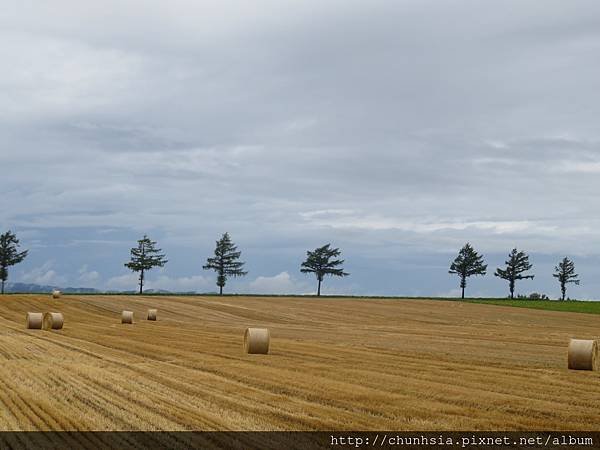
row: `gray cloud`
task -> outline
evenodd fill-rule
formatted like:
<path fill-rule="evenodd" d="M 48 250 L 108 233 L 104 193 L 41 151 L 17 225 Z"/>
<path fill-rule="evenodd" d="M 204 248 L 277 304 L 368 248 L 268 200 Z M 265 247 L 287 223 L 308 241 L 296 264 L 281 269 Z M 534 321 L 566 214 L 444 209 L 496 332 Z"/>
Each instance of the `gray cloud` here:
<path fill-rule="evenodd" d="M 584 257 L 589 278 L 597 278 L 600 267 L 594 262 L 600 243 L 598 199 L 600 163 L 600 137 L 597 130 L 600 29 L 597 2 L 514 1 L 491 4 L 471 1 L 335 2 L 143 2 L 108 2 L 92 7 L 69 1 L 43 5 L 20 2 L 0 14 L 0 96 L 0 117 L 3 206 L 0 212 L 2 228 L 16 228 L 33 251 L 23 270 L 38 268 L 56 252 L 69 256 L 69 261 L 56 261 L 55 275 L 76 284 L 79 269 L 86 264 L 85 279 L 100 285 L 110 279 L 127 280 L 122 262 L 138 234 L 149 231 L 169 250 L 172 263 L 155 279 L 158 286 L 202 284 L 198 269 L 221 231 L 229 230 L 244 249 L 253 276 L 232 282 L 237 289 L 256 289 L 258 277 L 265 286 L 288 282 L 268 279 L 286 273 L 294 280 L 305 250 L 330 241 L 344 248 L 353 279 L 331 281 L 333 290 L 351 287 L 361 293 L 440 293 L 455 288 L 442 266 L 466 239 L 499 261 L 515 245 L 552 259 L 568 253 Z M 418 274 L 399 270 L 412 258 Z M 504 291 L 500 284 L 483 291 L 493 295 Z M 550 278 L 538 289 L 555 289 Z"/>

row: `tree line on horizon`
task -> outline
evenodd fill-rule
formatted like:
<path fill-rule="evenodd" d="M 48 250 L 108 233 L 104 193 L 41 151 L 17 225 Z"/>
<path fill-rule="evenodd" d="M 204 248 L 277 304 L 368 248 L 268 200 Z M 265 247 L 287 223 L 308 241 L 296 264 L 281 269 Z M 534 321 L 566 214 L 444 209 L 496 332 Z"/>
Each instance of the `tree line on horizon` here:
<path fill-rule="evenodd" d="M 240 260 L 241 254 L 226 231 L 216 243 L 213 257 L 208 257 L 202 269 L 216 271 L 216 284 L 219 288 L 219 293 L 221 296 L 227 281 L 230 277 L 241 277 L 247 275 L 247 271 L 243 270 L 244 262 Z M 306 260 L 301 263 L 300 272 L 305 273 L 313 273 L 317 279 L 317 296 L 321 295 L 321 284 L 326 276 L 344 277 L 350 275 L 341 268 L 345 260 L 336 259 L 342 252 L 337 248 L 332 248 L 330 243 L 307 252 Z M 147 272 L 157 267 L 164 267 L 168 262 L 165 255 L 155 242 L 145 235 L 137 242 L 137 246 L 130 249 L 130 260 L 123 265 L 135 273 L 139 273 L 138 280 L 139 294 L 142 294 Z M 0 278 L 1 284 L 0 293 L 4 295 L 5 285 L 8 278 L 8 268 L 22 262 L 28 254 L 27 250 L 19 252 L 20 242 L 10 230 L 0 236 Z"/>
<path fill-rule="evenodd" d="M 216 272 L 216 284 L 219 288 L 219 294 L 223 295 L 223 290 L 229 278 L 246 276 L 248 272 L 244 270 L 244 262 L 240 261 L 241 253 L 231 239 L 230 235 L 226 231 L 216 243 L 214 255 L 208 258 L 203 266 L 203 270 L 212 270 Z M 349 275 L 342 267 L 345 261 L 337 258 L 342 254 L 339 248 L 333 248 L 330 243 L 306 253 L 306 259 L 301 263 L 300 272 L 314 274 L 317 280 L 317 296 L 321 296 L 321 284 L 326 276 L 345 277 Z M 147 272 L 157 267 L 164 267 L 168 262 L 164 253 L 157 247 L 157 243 L 145 235 L 137 242 L 137 246 L 130 249 L 130 260 L 123 265 L 135 273 L 139 273 L 138 281 L 139 293 L 142 294 Z M 467 242 L 452 262 L 448 273 L 457 275 L 460 280 L 461 298 L 465 299 L 465 291 L 468 279 L 472 276 L 485 276 L 488 267 L 483 257 Z M 514 298 L 515 285 L 518 280 L 533 279 L 535 275 L 526 273 L 533 268 L 526 253 L 513 248 L 505 262 L 505 267 L 496 269 L 494 275 L 509 282 L 510 299 Z M 0 292 L 4 294 L 9 268 L 23 261 L 28 256 L 28 250 L 19 251 L 20 243 L 15 234 L 10 230 L 0 235 Z M 561 290 L 561 300 L 565 300 L 567 285 L 571 283 L 580 285 L 579 275 L 575 271 L 575 263 L 566 256 L 555 267 L 554 277 L 558 280 Z"/>
<path fill-rule="evenodd" d="M 466 243 L 459 252 L 458 255 L 451 264 L 449 271 L 450 274 L 455 274 L 460 278 L 461 298 L 465 299 L 465 289 L 467 285 L 467 279 L 472 276 L 484 276 L 487 271 L 487 266 L 484 262 L 483 256 L 477 253 L 470 243 Z M 514 247 L 509 254 L 508 258 L 505 262 L 505 268 L 497 268 L 493 275 L 509 282 L 510 299 L 514 298 L 515 285 L 517 280 L 533 279 L 535 275 L 525 273 L 531 270 L 533 266 L 529 261 L 529 257 L 526 253 Z M 560 285 L 561 291 L 561 296 L 560 300 L 564 301 L 568 284 L 572 283 L 576 285 L 580 284 L 579 276 L 575 271 L 575 263 L 566 256 L 555 267 L 555 271 L 552 276 L 557 279 Z"/>
<path fill-rule="evenodd" d="M 230 234 L 226 231 L 216 243 L 213 256 L 207 258 L 206 262 L 203 266 L 203 270 L 213 270 L 216 274 L 216 284 L 219 288 L 219 294 L 223 296 L 223 290 L 229 278 L 246 276 L 248 272 L 244 270 L 244 262 L 240 261 L 241 253 L 231 239 Z M 344 277 L 350 275 L 342 269 L 344 261 L 336 258 L 342 253 L 336 248 L 331 248 L 331 244 L 327 244 L 312 251 L 307 251 L 307 256 L 300 269 L 301 273 L 314 273 L 318 281 L 317 296 L 321 294 L 321 284 L 326 276 L 333 276 Z M 156 267 L 164 267 L 168 261 L 165 254 L 157 247 L 157 242 L 144 235 L 130 251 L 130 261 L 123 265 L 132 271 L 139 273 L 138 283 L 139 294 L 142 294 L 146 272 Z"/>

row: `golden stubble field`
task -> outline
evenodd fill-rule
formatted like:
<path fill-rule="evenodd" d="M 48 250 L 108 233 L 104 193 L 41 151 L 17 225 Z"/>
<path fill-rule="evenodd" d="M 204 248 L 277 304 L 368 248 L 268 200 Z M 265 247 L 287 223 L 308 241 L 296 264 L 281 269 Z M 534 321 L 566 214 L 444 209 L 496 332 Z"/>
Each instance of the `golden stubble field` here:
<path fill-rule="evenodd" d="M 600 429 L 600 373 L 567 371 L 566 351 L 569 337 L 600 338 L 600 316 L 443 301 L 232 297 L 70 296 L 58 299 L 36 295 L 0 296 L 0 430 L 455 430 Z M 242 350 L 243 331 L 249 326 L 267 326 L 271 331 L 271 355 L 245 355 Z M 66 324 L 62 331 L 25 330 L 24 324 L 26 311 L 61 311 Z M 119 324 L 122 309 L 134 310 L 136 323 L 132 326 Z M 159 309 L 159 320 L 155 323 L 144 320 L 147 308 Z"/>

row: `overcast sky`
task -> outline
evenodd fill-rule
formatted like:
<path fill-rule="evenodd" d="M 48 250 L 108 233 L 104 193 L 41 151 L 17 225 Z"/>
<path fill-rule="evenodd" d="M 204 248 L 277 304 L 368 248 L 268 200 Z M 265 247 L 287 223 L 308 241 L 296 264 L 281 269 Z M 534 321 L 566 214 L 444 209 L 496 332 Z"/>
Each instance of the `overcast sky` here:
<path fill-rule="evenodd" d="M 470 282 L 467 295 L 507 295 L 507 284 L 491 274 L 514 246 L 530 253 L 536 279 L 517 283 L 517 293 L 543 292 L 558 297 L 559 287 L 551 275 L 554 265 L 566 254 L 574 259 L 583 283 L 567 292 L 574 298 L 600 298 L 600 9 L 599 1 L 376 1 L 222 1 L 16 1 L 0 3 L 0 228 L 16 230 L 30 257 L 11 271 L 11 281 L 108 289 L 135 289 L 135 276 L 122 266 L 136 240 L 146 232 L 165 250 L 171 262 L 149 274 L 148 288 L 213 291 L 215 276 L 201 268 L 220 234 L 228 230 L 247 262 L 248 276 L 227 286 L 225 292 L 314 293 L 316 281 L 298 271 L 306 251 L 329 242 L 341 249 L 350 278 L 324 281 L 324 293 L 388 295 L 456 295 L 459 280 L 446 273 L 451 260 L 467 240 L 486 257 L 489 275 Z"/>

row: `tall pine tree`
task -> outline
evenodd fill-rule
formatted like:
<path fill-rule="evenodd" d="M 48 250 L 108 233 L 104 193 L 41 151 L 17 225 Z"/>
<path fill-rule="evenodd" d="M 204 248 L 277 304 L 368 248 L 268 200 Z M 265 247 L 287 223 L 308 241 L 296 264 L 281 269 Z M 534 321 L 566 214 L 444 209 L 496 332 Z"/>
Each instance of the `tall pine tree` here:
<path fill-rule="evenodd" d="M 130 262 L 123 264 L 128 268 L 134 272 L 139 272 L 139 294 L 143 294 L 143 289 L 145 278 L 145 273 L 155 267 L 162 267 L 169 261 L 165 259 L 166 255 L 161 253 L 161 249 L 156 248 L 156 242 L 149 239 L 146 234 L 142 239 L 138 241 L 138 246 L 130 249 L 131 257 Z"/>
<path fill-rule="evenodd" d="M 223 289 L 229 277 L 239 277 L 244 276 L 248 273 L 243 270 L 244 262 L 239 261 L 242 252 L 237 251 L 237 247 L 232 241 L 227 231 L 217 243 L 214 253 L 214 257 L 207 258 L 207 262 L 203 267 L 204 270 L 214 270 L 217 274 L 217 285 L 220 289 L 219 294 L 223 295 Z"/>
<path fill-rule="evenodd" d="M 0 269 L 1 293 L 4 294 L 5 284 L 8 278 L 8 268 L 23 261 L 28 254 L 28 250 L 20 252 L 18 251 L 19 247 L 19 241 L 14 233 L 13 234 L 10 230 L 0 235 Z"/>
<path fill-rule="evenodd" d="M 466 243 L 460 251 L 458 255 L 451 264 L 449 272 L 451 274 L 457 274 L 460 278 L 460 286 L 462 290 L 461 298 L 464 299 L 465 293 L 465 289 L 467 285 L 467 278 L 474 275 L 486 275 L 487 265 L 484 263 L 483 256 L 478 254 L 469 243 Z"/>
<path fill-rule="evenodd" d="M 345 261 L 343 260 L 332 259 L 339 256 L 341 253 L 338 248 L 330 248 L 330 243 L 313 251 L 307 251 L 307 258 L 301 265 L 301 273 L 314 273 L 318 281 L 318 285 L 317 296 L 320 296 L 321 288 L 321 283 L 326 275 L 342 277 L 348 276 L 349 274 L 343 271 L 342 265 Z"/>
<path fill-rule="evenodd" d="M 522 275 L 533 267 L 529 262 L 529 256 L 525 253 L 514 248 L 509 255 L 509 259 L 505 261 L 506 267 L 505 269 L 497 268 L 494 275 L 506 280 L 509 281 L 510 298 L 513 299 L 516 280 L 527 279 L 533 279 L 535 275 Z"/>
<path fill-rule="evenodd" d="M 575 267 L 574 262 L 567 257 L 564 257 L 562 261 L 555 267 L 555 272 L 553 275 L 553 277 L 557 278 L 560 284 L 562 297 L 561 296 L 561 300 L 565 301 L 566 290 L 566 286 L 568 283 L 572 283 L 576 285 L 580 285 L 580 281 L 578 278 L 579 275 L 575 273 Z"/>

